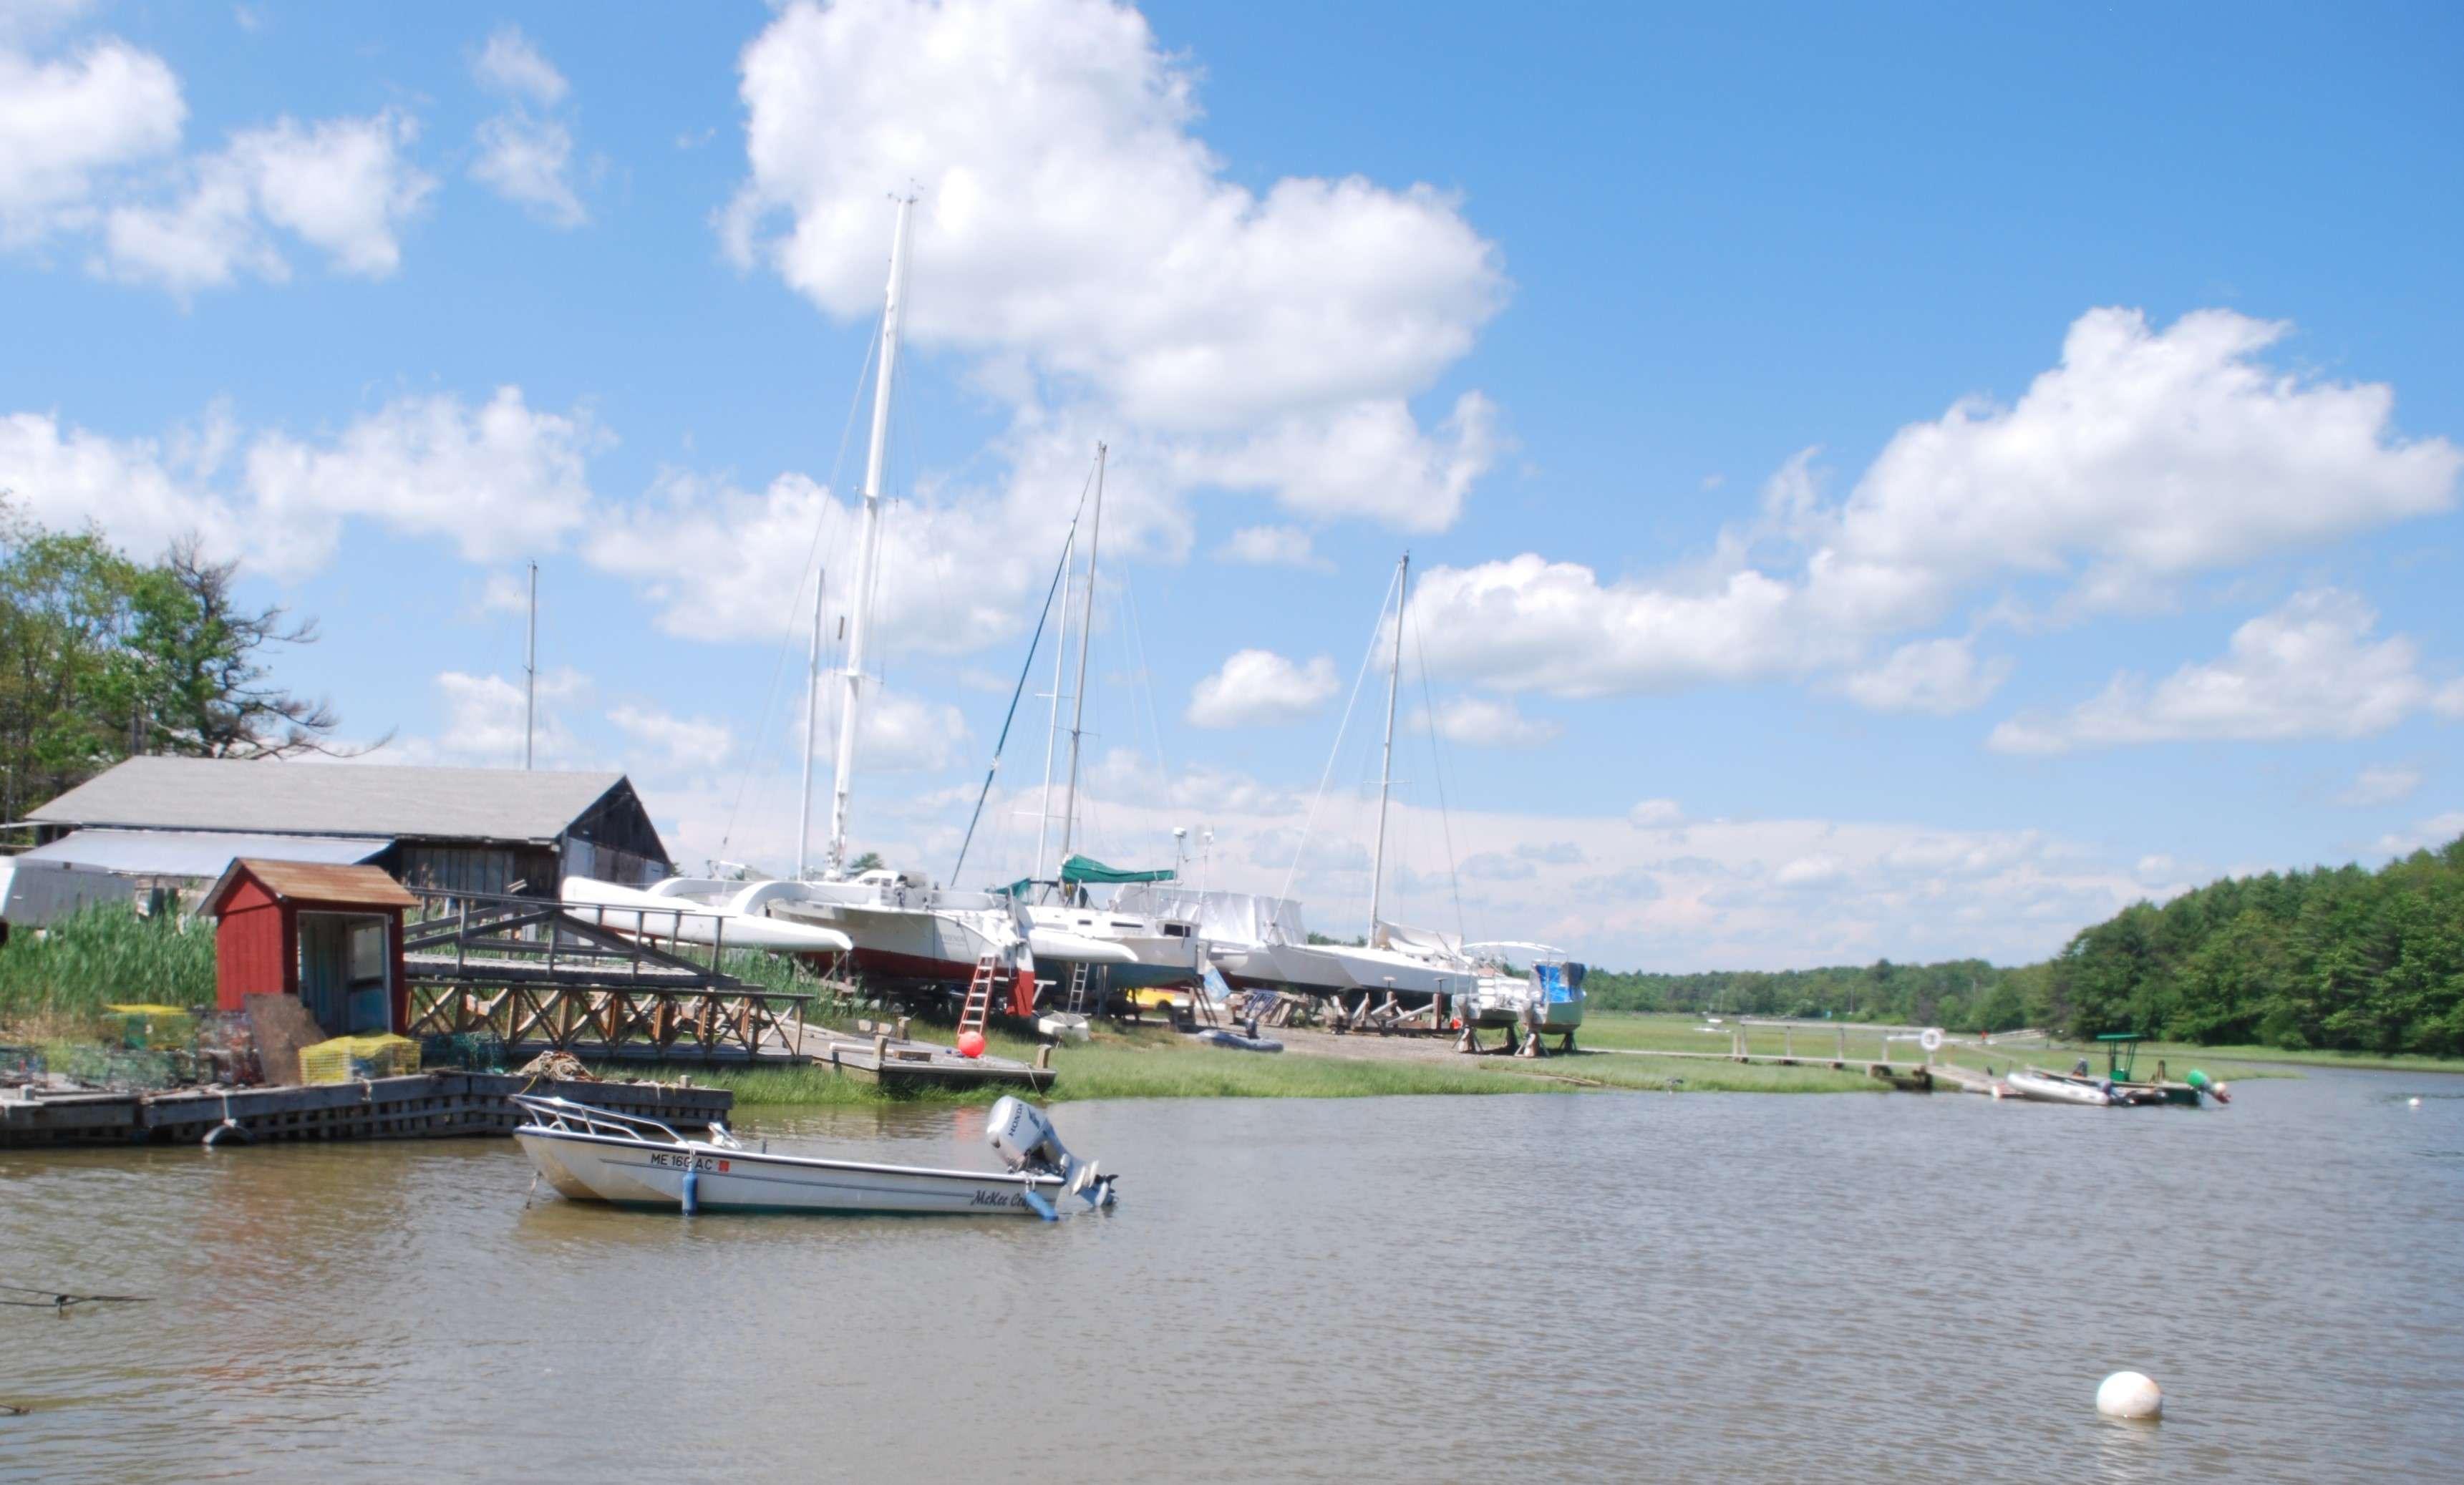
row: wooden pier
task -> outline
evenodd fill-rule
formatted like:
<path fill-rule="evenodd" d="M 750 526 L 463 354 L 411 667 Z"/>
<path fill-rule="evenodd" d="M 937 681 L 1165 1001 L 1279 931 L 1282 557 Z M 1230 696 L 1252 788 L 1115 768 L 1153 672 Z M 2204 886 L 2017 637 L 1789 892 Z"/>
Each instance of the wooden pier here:
<path fill-rule="evenodd" d="M 1050 1089 L 1058 1075 L 1049 1065 L 1050 1047 L 1041 1049 L 1034 1064 L 987 1054 L 975 1059 L 964 1058 L 951 1048 L 904 1037 L 898 1023 L 858 1021 L 859 1033 L 848 1033 L 803 1025 L 798 1048 L 803 1059 L 828 1066 L 839 1073 L 893 1089 L 910 1090 L 937 1087 L 1017 1086 L 1036 1093 Z"/>
<path fill-rule="evenodd" d="M 1798 1056 L 1792 1053 L 1709 1052 L 1665 1051 L 1631 1048 L 1593 1048 L 1591 1053 L 1734 1062 L 1751 1064 L 1827 1067 L 1835 1070 L 1861 1072 L 1901 1091 L 1932 1092 L 1937 1079 L 1955 1079 L 1965 1071 L 1939 1063 Z"/>
<path fill-rule="evenodd" d="M 505 1074 L 442 1071 L 319 1085 L 182 1090 L 161 1093 L 77 1092 L 0 1098 L 0 1147 L 148 1144 L 409 1139 L 510 1134 L 521 1118 L 507 1095 L 535 1092 L 696 1129 L 726 1119 L 734 1101 L 728 1090 L 643 1083 L 560 1081 Z"/>

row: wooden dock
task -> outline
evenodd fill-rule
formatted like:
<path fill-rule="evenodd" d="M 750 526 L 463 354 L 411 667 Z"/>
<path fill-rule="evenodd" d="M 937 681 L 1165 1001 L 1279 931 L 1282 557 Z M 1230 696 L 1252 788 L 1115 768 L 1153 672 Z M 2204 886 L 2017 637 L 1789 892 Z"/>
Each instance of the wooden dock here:
<path fill-rule="evenodd" d="M 1631 1048 L 1592 1048 L 1590 1053 L 1773 1065 L 1820 1067 L 1862 1073 L 1902 1091 L 1932 1092 L 1938 1078 L 1955 1081 L 1966 1070 L 1950 1068 L 1947 1064 L 1762 1053 L 1663 1051 Z"/>
<path fill-rule="evenodd" d="M 562 1097 L 597 1107 L 657 1119 L 681 1128 L 699 1128 L 726 1119 L 734 1099 L 727 1090 L 642 1083 L 559 1081 L 502 1074 L 442 1071 L 323 1085 L 181 1090 L 160 1093 L 80 1092 L 0 1098 L 0 1148 L 201 1142 L 227 1128 L 214 1142 L 410 1139 L 509 1134 L 521 1119 L 507 1096 L 519 1091 Z"/>
<path fill-rule="evenodd" d="M 802 1059 L 889 1088 L 911 1090 L 935 1087 L 1017 1086 L 1035 1093 L 1050 1089 L 1058 1075 L 1048 1064 L 1049 1047 L 1041 1050 L 1034 1064 L 988 1054 L 970 1059 L 944 1046 L 897 1035 L 894 1023 L 857 1023 L 872 1027 L 869 1035 L 839 1032 L 808 1024 L 801 1025 L 797 1049 Z"/>

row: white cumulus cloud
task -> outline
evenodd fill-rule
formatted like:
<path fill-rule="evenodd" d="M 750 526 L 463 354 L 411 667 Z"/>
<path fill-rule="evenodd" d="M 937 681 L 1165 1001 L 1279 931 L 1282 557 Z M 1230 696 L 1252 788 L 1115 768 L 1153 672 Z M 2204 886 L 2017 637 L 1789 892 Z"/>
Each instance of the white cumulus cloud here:
<path fill-rule="evenodd" d="M 907 323 L 917 341 L 971 355 L 1030 422 L 1051 408 L 1093 407 L 1127 445 L 1134 431 L 1173 474 L 1155 493 L 1169 502 L 1190 484 L 1256 490 L 1308 514 L 1360 514 L 1415 530 L 1446 525 L 1498 447 L 1494 408 L 1477 393 L 1463 394 L 1436 430 L 1421 428 L 1408 404 L 1466 353 L 1506 295 L 1496 249 L 1471 229 L 1455 198 L 1423 185 L 1394 188 L 1355 176 L 1240 184 L 1199 136 L 1195 68 L 1166 51 L 1136 10 L 1100 0 L 849 0 L 788 5 L 741 59 L 749 175 L 722 222 L 726 243 L 741 263 L 765 265 L 835 317 L 869 320 L 880 302 L 889 219 L 883 190 L 912 182 L 917 188 Z"/>
<path fill-rule="evenodd" d="M 10 32 L 0 28 L 0 249 L 33 246 L 58 230 L 90 225 L 99 197 L 114 170 L 166 155 L 177 147 L 187 110 L 177 78 L 162 58 L 112 36 L 93 41 L 63 55 L 39 60 L 11 45 Z"/>
<path fill-rule="evenodd" d="M 2359 597 L 2336 589 L 2313 589 L 2298 594 L 2274 611 L 2250 620 L 2235 629 L 2225 656 L 2211 662 L 2186 665 L 2151 688 L 2135 674 L 2118 674 L 2105 690 L 2057 718 L 2007 720 L 1991 732 L 1990 746 L 2007 753 L 2048 755 L 2084 747 L 2199 739 L 2358 738 L 2382 732 L 2426 708 L 2453 713 L 2464 710 L 2464 687 L 2435 688 L 2420 674 L 2418 646 L 2407 636 L 2371 639 L 2377 616 Z"/>
<path fill-rule="evenodd" d="M 479 154 L 471 166 L 472 178 L 542 221 L 564 229 L 582 225 L 588 217 L 573 180 L 573 137 L 567 121 L 555 113 L 570 93 L 567 79 L 519 29 L 507 25 L 495 32 L 472 66 L 478 84 L 505 99 L 504 107 L 475 127 Z"/>
<path fill-rule="evenodd" d="M 2464 452 L 2445 438 L 2403 439 L 2392 428 L 2393 389 L 2382 383 L 2341 383 L 2273 369 L 2260 357 L 2288 328 L 2219 309 L 2195 312 L 2158 331 L 2135 311 L 2098 309 L 2072 325 L 2058 363 L 2009 406 L 1975 398 L 1899 431 L 1843 501 L 1828 502 L 1810 449 L 1788 462 L 1769 483 L 1753 520 L 1729 530 L 1702 560 L 1666 574 L 1604 580 L 1593 566 L 1530 555 L 1428 573 L 1414 600 L 1433 663 L 1456 680 L 1575 697 L 1648 691 L 1698 684 L 1837 675 L 1851 697 L 1935 710 L 1973 705 L 1997 669 L 1943 641 L 1870 660 L 1874 646 L 1938 622 L 1957 603 L 1995 584 L 2049 583 L 2069 610 L 2145 604 L 2173 580 L 2453 507 Z"/>
<path fill-rule="evenodd" d="M 193 531 L 210 551 L 289 578 L 314 571 L 329 560 L 349 520 L 364 520 L 395 534 L 446 538 L 467 559 L 484 562 L 551 551 L 581 524 L 591 500 L 586 457 L 607 439 L 584 408 L 562 414 L 529 407 L 519 388 L 507 386 L 476 404 L 449 394 L 400 399 L 321 439 L 270 429 L 248 433 L 220 409 L 161 439 L 109 437 L 33 411 L 0 416 L 0 484 L 22 510 L 46 526 L 70 530 L 92 520 L 125 550 L 147 556 Z"/>
<path fill-rule="evenodd" d="M 1331 659 L 1320 656 L 1301 666 L 1270 650 L 1243 649 L 1228 657 L 1219 670 L 1198 682 L 1184 716 L 1194 726 L 1216 729 L 1286 724 L 1308 716 L 1334 695 L 1340 684 Z"/>
<path fill-rule="evenodd" d="M 1463 695 L 1440 705 L 1433 715 L 1424 711 L 1415 718 L 1416 726 L 1432 726 L 1446 740 L 1474 746 L 1517 748 L 1538 746 L 1561 734 L 1563 726 L 1553 720 L 1525 717 L 1512 700 Z"/>
<path fill-rule="evenodd" d="M 1897 712 L 1917 711 L 1947 715 L 1977 708 L 2009 678 L 2014 664 L 2006 656 L 1978 661 L 1971 637 L 1917 641 L 1897 647 L 1880 664 L 1850 672 L 1838 679 L 1837 689 L 1858 705 L 1873 710 Z"/>
<path fill-rule="evenodd" d="M 155 285 L 180 295 L 231 284 L 243 273 L 276 282 L 289 276 L 289 264 L 271 229 L 278 228 L 324 252 L 334 272 L 370 278 L 387 277 L 400 266 L 400 233 L 434 187 L 434 181 L 412 164 L 406 151 L 418 133 L 414 119 L 388 110 L 372 116 L 303 123 L 286 117 L 270 126 L 236 132 L 224 151 L 188 162 L 179 173 L 186 183 L 165 205 L 132 202 L 112 207 L 105 219 L 98 268 L 116 279 Z"/>

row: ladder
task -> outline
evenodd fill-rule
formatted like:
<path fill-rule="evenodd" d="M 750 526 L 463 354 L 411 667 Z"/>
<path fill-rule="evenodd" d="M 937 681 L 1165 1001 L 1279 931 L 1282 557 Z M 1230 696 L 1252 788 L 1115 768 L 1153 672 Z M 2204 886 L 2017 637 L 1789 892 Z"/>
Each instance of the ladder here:
<path fill-rule="evenodd" d="M 995 955 L 988 953 L 980 958 L 976 967 L 958 1022 L 957 1030 L 961 1036 L 971 1029 L 980 1034 L 985 1027 L 992 992 L 998 976 L 998 969 Z"/>
<path fill-rule="evenodd" d="M 1085 1015 L 1085 997 L 1089 975 L 1089 966 L 1083 960 L 1072 965 L 1067 1009 L 1072 1015 Z"/>
<path fill-rule="evenodd" d="M 1193 988 L 1191 995 L 1194 1023 L 1207 1026 L 1221 1026 L 1221 1020 L 1216 1008 L 1219 997 L 1227 1015 L 1231 1011 L 1232 991 L 1213 964 L 1209 962 L 1204 965 L 1199 981 Z"/>

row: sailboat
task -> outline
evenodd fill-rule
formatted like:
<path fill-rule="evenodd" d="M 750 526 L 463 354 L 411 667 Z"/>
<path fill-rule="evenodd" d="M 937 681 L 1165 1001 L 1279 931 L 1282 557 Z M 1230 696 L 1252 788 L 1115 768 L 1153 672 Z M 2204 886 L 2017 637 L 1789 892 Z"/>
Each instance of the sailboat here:
<path fill-rule="evenodd" d="M 1123 900 L 1130 886 L 1172 881 L 1176 871 L 1118 870 L 1073 852 L 1079 821 L 1079 782 L 1104 489 L 1109 449 L 1099 443 L 1093 480 L 1086 583 L 1068 740 L 1067 786 L 1061 819 L 1060 867 L 1053 877 L 1044 877 L 1053 743 L 1059 732 L 1061 665 L 1067 650 L 1067 600 L 1062 602 L 1064 632 L 1055 648 L 1055 669 L 1046 749 L 1045 804 L 1041 806 L 1034 874 L 1005 888 L 1028 932 L 1097 941 L 1108 952 L 1089 955 L 1060 948 L 1038 953 L 1039 967 L 1051 972 L 1054 984 L 1073 986 L 1071 1013 L 1094 1008 L 1111 991 L 1196 987 L 1205 963 L 1205 947 L 1192 920 Z M 1110 904 L 1096 902 L 1089 888 L 1104 885 L 1116 887 Z M 1071 557 L 1067 548 L 1062 561 L 1066 572 Z M 1068 545 L 1075 548 L 1074 523 Z"/>
<path fill-rule="evenodd" d="M 1365 946 L 1317 945 L 1309 949 L 1350 980 L 1359 998 L 1349 1003 L 1336 996 L 1348 1019 L 1357 1024 L 1373 1015 L 1433 1009 L 1439 1021 L 1454 1020 L 1463 1026 L 1497 1025 L 1563 1033 L 1568 1050 L 1583 1012 L 1582 971 L 1558 950 L 1536 945 L 1466 946 L 1458 936 L 1390 923 L 1381 913 L 1384 863 L 1392 781 L 1392 753 L 1409 579 L 1409 553 L 1398 562 L 1395 629 L 1389 670 L 1377 822 L 1373 852 L 1369 928 Z M 1473 948 L 1536 950 L 1529 972 L 1513 973 L 1503 955 L 1471 953 Z"/>
<path fill-rule="evenodd" d="M 1328 996 L 1358 988 L 1351 976 L 1309 941 L 1299 902 L 1288 898 L 1166 884 L 1124 887 L 1113 905 L 1194 924 L 1210 964 L 1235 991 L 1284 991 L 1310 996 Z"/>

